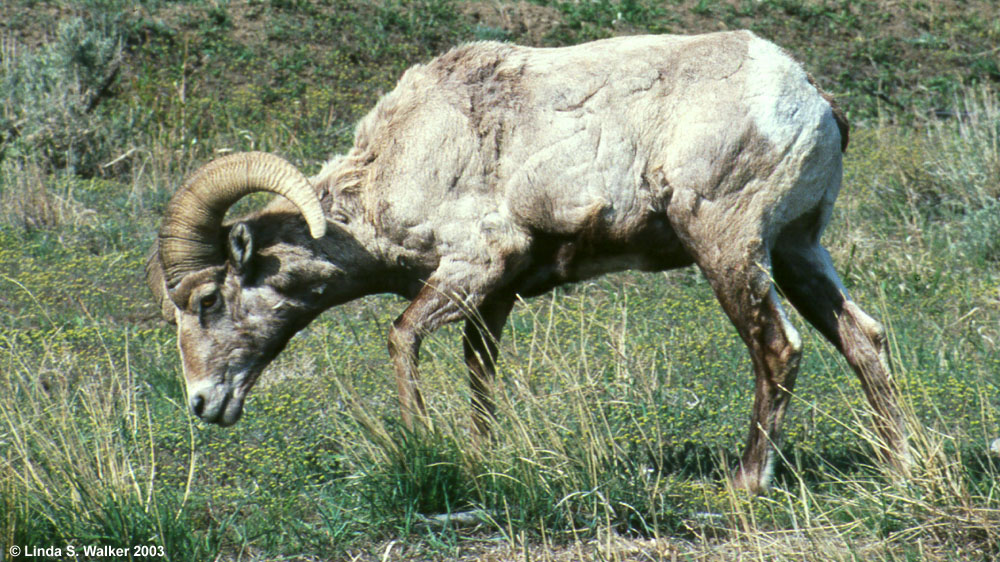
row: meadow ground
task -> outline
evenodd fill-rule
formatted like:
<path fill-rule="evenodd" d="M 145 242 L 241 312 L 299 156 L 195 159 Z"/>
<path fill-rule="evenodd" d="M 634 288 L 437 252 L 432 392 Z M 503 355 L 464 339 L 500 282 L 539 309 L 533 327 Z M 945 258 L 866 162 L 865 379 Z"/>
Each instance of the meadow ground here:
<path fill-rule="evenodd" d="M 0 560 L 21 560 L 10 547 L 104 547 L 151 548 L 160 560 L 988 560 L 1000 557 L 1000 460 L 987 450 L 1000 424 L 1000 7 L 984 1 L 721 0 L 512 2 L 293 0 L 208 1 L 9 0 L 0 14 Z M 854 298 L 887 325 L 894 369 L 905 401 L 915 458 L 913 478 L 901 482 L 879 468 L 862 391 L 844 361 L 796 315 L 806 350 L 772 492 L 751 498 L 726 485 L 745 437 L 753 384 L 746 352 L 697 271 L 609 276 L 518 304 L 502 341 L 498 439 L 479 453 L 467 448 L 468 401 L 457 329 L 445 329 L 425 343 L 421 366 L 435 430 L 414 436 L 401 428 L 384 340 L 388 324 L 405 306 L 394 297 L 370 297 L 327 312 L 302 333 L 264 374 L 240 423 L 226 430 L 198 423 L 187 413 L 174 332 L 163 323 L 143 283 L 143 264 L 168 199 L 184 175 L 222 151 L 258 149 L 282 153 L 312 174 L 327 157 L 349 147 L 354 123 L 408 66 L 471 38 L 556 46 L 619 33 L 700 31 L 748 27 L 791 51 L 847 109 L 853 125 L 843 191 L 825 240 Z M 451 511 L 479 514 L 468 528 L 433 518 Z"/>

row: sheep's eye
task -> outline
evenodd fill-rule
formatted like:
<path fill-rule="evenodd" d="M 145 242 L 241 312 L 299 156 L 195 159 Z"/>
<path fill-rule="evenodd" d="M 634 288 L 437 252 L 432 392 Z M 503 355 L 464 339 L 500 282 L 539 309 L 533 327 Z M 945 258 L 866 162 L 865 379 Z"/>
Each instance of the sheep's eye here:
<path fill-rule="evenodd" d="M 218 300 L 218 296 L 215 292 L 204 297 L 200 301 L 200 307 L 202 311 L 206 311 L 212 308 L 216 304 Z"/>

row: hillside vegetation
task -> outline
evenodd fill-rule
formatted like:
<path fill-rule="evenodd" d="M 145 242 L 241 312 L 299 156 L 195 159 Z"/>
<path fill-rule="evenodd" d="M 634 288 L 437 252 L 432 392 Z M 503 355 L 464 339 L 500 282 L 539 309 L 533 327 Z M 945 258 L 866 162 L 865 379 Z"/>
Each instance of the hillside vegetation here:
<path fill-rule="evenodd" d="M 21 560 L 18 549 L 75 546 L 152 547 L 160 560 L 986 560 L 1000 558 L 1000 459 L 988 451 L 1000 433 L 1000 5 L 990 0 L 668 0 L 571 1 L 331 0 L 3 0 L 0 17 L 0 560 Z M 844 188 L 825 240 L 852 295 L 885 324 L 912 435 L 914 476 L 903 482 L 881 472 L 862 391 L 843 359 L 796 315 L 806 348 L 773 491 L 751 498 L 727 486 L 746 434 L 754 384 L 746 351 L 697 271 L 613 275 L 518 304 L 501 342 L 499 438 L 479 453 L 468 448 L 468 399 L 458 330 L 445 329 L 425 343 L 421 366 L 435 430 L 409 435 L 400 425 L 385 342 L 386 329 L 406 304 L 393 296 L 370 297 L 327 312 L 298 336 L 261 378 L 241 422 L 228 430 L 199 423 L 187 412 L 174 331 L 162 321 L 143 280 L 143 265 L 169 197 L 187 174 L 219 154 L 250 149 L 276 152 L 313 174 L 327 158 L 350 147 L 354 124 L 408 67 L 464 41 L 491 39 L 550 47 L 631 33 L 690 33 L 747 27 L 791 51 L 846 110 L 853 125 Z M 477 513 L 478 523 L 464 528 L 435 514 Z"/>

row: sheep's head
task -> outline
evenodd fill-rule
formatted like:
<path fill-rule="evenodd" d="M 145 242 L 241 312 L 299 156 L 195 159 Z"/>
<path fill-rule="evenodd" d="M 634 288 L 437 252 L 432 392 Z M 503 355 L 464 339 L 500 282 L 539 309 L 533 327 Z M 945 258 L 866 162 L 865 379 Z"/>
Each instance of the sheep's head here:
<path fill-rule="evenodd" d="M 325 236 L 326 222 L 320 201 L 307 179 L 292 165 L 278 157 L 263 153 L 240 153 L 220 158 L 203 166 L 188 179 L 171 200 L 147 266 L 147 282 L 158 299 L 164 318 L 176 325 L 190 409 L 203 420 L 225 426 L 235 423 L 240 418 L 245 398 L 262 370 L 315 314 L 294 286 L 259 282 L 264 275 L 260 269 L 280 270 L 281 252 L 260 255 L 251 226 L 243 222 L 229 226 L 222 224 L 227 209 L 244 195 L 264 190 L 284 196 L 303 214 L 313 239 Z"/>

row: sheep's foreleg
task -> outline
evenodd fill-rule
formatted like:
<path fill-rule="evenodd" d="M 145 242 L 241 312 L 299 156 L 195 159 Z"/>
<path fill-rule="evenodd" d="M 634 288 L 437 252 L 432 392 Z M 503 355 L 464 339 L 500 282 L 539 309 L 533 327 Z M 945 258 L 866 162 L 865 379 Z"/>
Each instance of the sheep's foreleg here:
<path fill-rule="evenodd" d="M 506 296 L 487 299 L 478 309 L 476 317 L 466 319 L 463 340 L 463 345 L 465 360 L 469 370 L 472 408 L 472 438 L 477 442 L 489 436 L 491 424 L 494 420 L 495 405 L 492 397 L 498 346 L 503 327 L 512 308 L 514 301 L 513 296 Z"/>
<path fill-rule="evenodd" d="M 428 298 L 421 299 L 422 291 L 403 313 L 394 322 L 388 334 L 388 349 L 394 368 L 402 421 L 407 428 L 412 430 L 414 416 L 422 423 L 427 423 L 426 408 L 418 386 L 418 360 L 421 341 L 426 332 L 423 326 L 423 318 L 431 303 Z"/>
<path fill-rule="evenodd" d="M 427 283 L 402 314 L 394 322 L 388 334 L 388 350 L 393 363 L 398 391 L 402 421 L 407 428 L 414 429 L 414 418 L 424 425 L 428 425 L 427 411 L 419 389 L 418 363 L 420 346 L 423 338 L 440 327 L 462 317 L 463 307 L 459 301 L 433 284 Z"/>
<path fill-rule="evenodd" d="M 446 267 L 441 267 L 431 277 L 403 313 L 394 322 L 388 336 L 388 350 L 393 362 L 398 390 L 402 421 L 407 427 L 412 429 L 416 418 L 423 425 L 429 425 L 426 409 L 419 389 L 418 362 L 420 345 L 423 338 L 446 324 L 465 318 L 475 317 L 476 311 L 482 309 L 480 313 L 490 325 L 496 324 L 496 332 L 500 331 L 512 304 L 513 300 L 506 304 L 483 306 L 485 295 L 490 293 L 493 270 L 465 262 L 453 261 Z M 489 355 L 495 357 L 495 348 Z"/>

